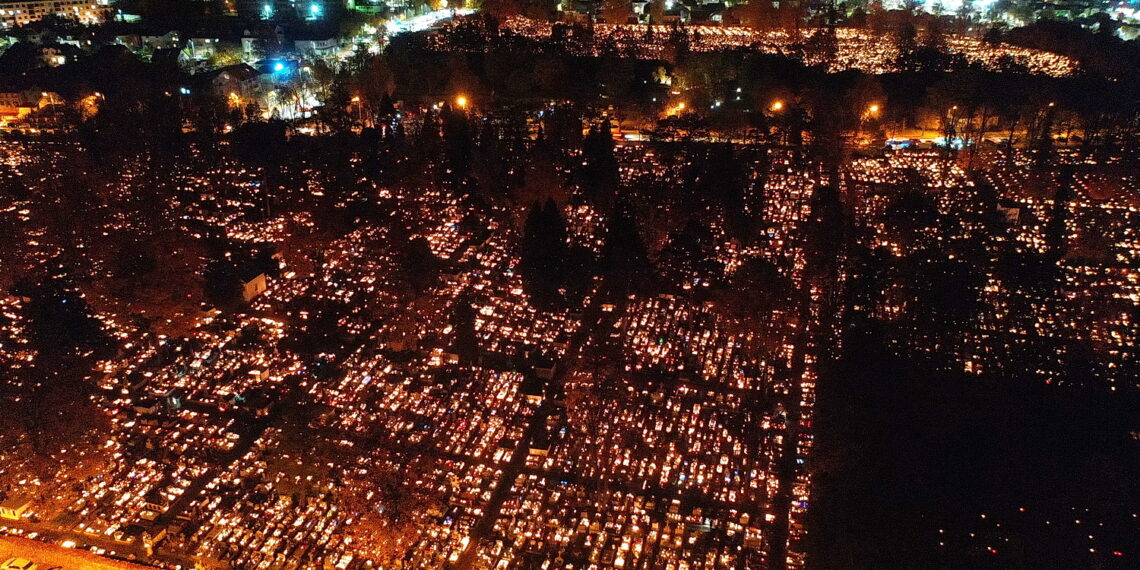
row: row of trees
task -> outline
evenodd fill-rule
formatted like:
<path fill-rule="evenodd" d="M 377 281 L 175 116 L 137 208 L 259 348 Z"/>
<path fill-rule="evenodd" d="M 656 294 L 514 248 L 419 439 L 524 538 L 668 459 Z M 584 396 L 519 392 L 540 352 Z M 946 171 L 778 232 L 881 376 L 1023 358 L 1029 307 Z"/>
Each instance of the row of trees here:
<path fill-rule="evenodd" d="M 314 117 L 329 131 L 344 131 L 356 124 L 388 126 L 396 112 L 394 101 L 450 100 L 460 93 L 477 105 L 557 99 L 610 107 L 617 121 L 650 127 L 676 99 L 669 91 L 680 91 L 690 113 L 695 112 L 705 127 L 718 132 L 745 132 L 772 127 L 773 117 L 763 111 L 778 99 L 842 133 L 922 124 L 976 142 L 991 134 L 1012 141 L 1046 140 L 1043 131 L 1080 134 L 1083 152 L 1101 157 L 1132 147 L 1140 75 L 1134 72 L 1106 80 L 1094 74 L 1062 79 L 1031 76 L 1015 69 L 989 71 L 946 58 L 938 26 L 929 26 L 922 34 L 905 21 L 895 33 L 902 72 L 875 77 L 854 70 L 833 75 L 785 57 L 745 52 L 677 53 L 674 61 L 643 60 L 616 53 L 590 57 L 549 49 L 548 45 L 492 32 L 496 26 L 486 23 L 490 41 L 486 52 L 436 52 L 422 35 L 399 35 L 385 53 L 374 55 L 362 50 L 340 67 L 313 60 L 292 80 L 275 89 L 278 107 L 314 94 L 320 103 Z M 108 48 L 58 69 L 38 72 L 40 85 L 75 100 L 94 92 L 103 94 L 98 115 L 88 123 L 89 141 L 111 149 L 151 142 L 151 146 L 178 146 L 183 123 L 211 133 L 259 118 L 264 109 L 250 101 L 238 106 L 205 88 L 183 97 L 178 90 L 188 80 L 175 69 L 143 63 L 122 48 Z M 825 59 L 834 46 L 834 29 L 824 26 L 813 34 L 804 48 Z M 1043 32 L 1013 34 L 1024 44 L 1046 44 L 1048 27 Z M 1098 37 L 1093 43 L 1108 45 L 1119 40 Z M 1046 121 L 1044 110 L 1052 102 L 1054 111 Z M 873 104 L 882 113 L 867 114 Z"/>

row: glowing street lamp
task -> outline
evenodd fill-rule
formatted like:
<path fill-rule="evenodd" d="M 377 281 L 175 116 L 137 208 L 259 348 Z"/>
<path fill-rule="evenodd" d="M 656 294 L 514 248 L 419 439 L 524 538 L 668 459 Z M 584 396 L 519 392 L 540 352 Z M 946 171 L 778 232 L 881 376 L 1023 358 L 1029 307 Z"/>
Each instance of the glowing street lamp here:
<path fill-rule="evenodd" d="M 870 140 L 863 137 L 863 128 L 865 123 L 879 116 L 879 113 L 881 109 L 880 105 L 876 103 L 872 103 L 867 106 L 866 110 L 861 116 L 855 132 L 856 142 L 859 144 L 866 144 L 871 142 Z"/>
<path fill-rule="evenodd" d="M 468 104 L 467 98 L 463 94 L 456 97 L 455 101 L 458 107 L 462 109 L 466 109 Z"/>
<path fill-rule="evenodd" d="M 771 105 L 770 109 L 775 112 L 782 111 L 784 107 L 784 103 L 779 100 L 775 100 Z"/>

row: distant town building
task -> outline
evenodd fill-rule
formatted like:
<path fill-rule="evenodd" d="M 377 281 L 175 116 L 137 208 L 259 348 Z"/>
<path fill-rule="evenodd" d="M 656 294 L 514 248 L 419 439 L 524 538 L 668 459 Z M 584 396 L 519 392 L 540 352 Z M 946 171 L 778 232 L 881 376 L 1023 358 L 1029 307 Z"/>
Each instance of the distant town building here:
<path fill-rule="evenodd" d="M 63 18 L 75 20 L 85 24 L 95 24 L 103 22 L 109 6 L 109 0 L 0 0 L 0 27 L 7 29 L 32 23 L 49 16 L 57 16 Z"/>
<path fill-rule="evenodd" d="M 171 30 L 161 34 L 154 32 L 140 35 L 142 45 L 156 49 L 177 47 L 181 47 L 181 39 L 177 30 Z"/>
<path fill-rule="evenodd" d="M 187 42 L 184 49 L 189 57 L 196 60 L 206 59 L 213 56 L 217 51 L 222 42 L 221 38 L 215 37 L 190 37 Z"/>
<path fill-rule="evenodd" d="M 262 87 L 262 73 L 248 64 L 243 63 L 220 68 L 204 73 L 194 75 L 195 82 L 201 87 L 209 87 L 223 97 L 235 97 L 243 100 L 255 96 Z"/>
<path fill-rule="evenodd" d="M 347 0 L 346 6 L 350 10 L 372 15 L 379 14 L 387 10 L 394 8 L 402 7 L 407 3 L 402 0 L 396 0 L 388 2 L 377 0 Z"/>
<path fill-rule="evenodd" d="M 340 40 L 338 36 L 335 32 L 328 32 L 327 34 L 309 33 L 294 38 L 294 46 L 297 53 L 305 55 L 312 55 L 323 58 L 335 55 L 339 49 L 340 45 Z"/>
<path fill-rule="evenodd" d="M 57 47 L 43 47 L 41 50 L 41 58 L 46 66 L 51 67 L 56 67 L 65 64 L 67 61 L 67 56 Z"/>
<path fill-rule="evenodd" d="M 45 92 L 35 89 L 25 91 L 11 92 L 0 92 L 0 126 L 6 126 L 11 123 L 22 120 L 34 112 L 54 104 L 62 104 L 63 100 L 59 94 L 52 92 Z"/>

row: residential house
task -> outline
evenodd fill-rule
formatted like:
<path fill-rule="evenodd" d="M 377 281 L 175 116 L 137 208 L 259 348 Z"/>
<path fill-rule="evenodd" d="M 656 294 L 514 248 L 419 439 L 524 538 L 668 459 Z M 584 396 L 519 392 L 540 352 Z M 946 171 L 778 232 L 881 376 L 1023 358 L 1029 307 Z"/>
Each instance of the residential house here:
<path fill-rule="evenodd" d="M 64 99 L 57 93 L 40 91 L 36 89 L 14 92 L 0 92 L 0 126 L 6 125 L 23 120 L 29 115 L 51 105 L 62 104 Z"/>
<path fill-rule="evenodd" d="M 148 47 L 153 49 L 174 48 L 180 48 L 182 43 L 178 30 L 171 30 L 161 34 L 154 32 L 146 33 L 140 35 L 141 46 Z"/>
<path fill-rule="evenodd" d="M 294 37 L 293 41 L 295 51 L 300 54 L 305 55 L 311 55 L 322 58 L 334 56 L 340 50 L 340 40 L 335 31 L 330 31 L 325 33 L 309 32 L 302 33 Z"/>
<path fill-rule="evenodd" d="M 212 89 L 224 97 L 235 96 L 243 100 L 256 96 L 263 87 L 262 72 L 247 64 L 243 63 L 219 68 L 208 72 L 196 74 L 193 78 L 199 87 L 206 87 Z"/>

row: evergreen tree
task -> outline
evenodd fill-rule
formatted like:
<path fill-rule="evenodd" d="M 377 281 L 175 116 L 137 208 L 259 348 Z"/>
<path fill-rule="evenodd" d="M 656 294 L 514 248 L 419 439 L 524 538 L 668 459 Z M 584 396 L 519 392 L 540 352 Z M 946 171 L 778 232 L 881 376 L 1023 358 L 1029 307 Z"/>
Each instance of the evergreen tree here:
<path fill-rule="evenodd" d="M 23 281 L 17 284 L 14 292 L 27 300 L 24 306 L 28 335 L 31 345 L 43 358 L 52 362 L 71 361 L 83 354 L 98 358 L 108 356 L 111 345 L 99 320 L 92 315 L 85 301 L 75 289 L 68 285 L 66 276 L 58 274 L 31 281 Z"/>
<path fill-rule="evenodd" d="M 621 199 L 615 207 L 611 217 L 602 255 L 602 271 L 610 290 L 616 295 L 622 296 L 636 289 L 643 289 L 649 285 L 648 281 L 654 276 L 654 268 L 648 257 L 646 248 L 640 234 L 634 216 L 628 203 Z"/>
<path fill-rule="evenodd" d="M 565 222 L 557 205 L 552 199 L 548 199 L 542 207 L 536 202 L 532 205 L 525 223 L 522 245 L 520 270 L 529 293 L 539 307 L 549 307 L 557 303 L 562 297 L 560 290 L 565 290 L 572 273 L 570 265 L 570 255 Z"/>
<path fill-rule="evenodd" d="M 453 182 L 457 183 L 465 179 L 470 169 L 473 147 L 472 129 L 467 115 L 464 111 L 445 106 L 442 114 L 445 160 L 449 173 L 449 177 Z"/>
<path fill-rule="evenodd" d="M 1055 263 L 1061 260 L 1068 251 L 1068 239 L 1067 220 L 1069 216 L 1069 203 L 1075 195 L 1072 188 L 1074 175 L 1073 168 L 1069 165 L 1064 165 L 1060 171 L 1057 183 L 1057 188 L 1053 198 L 1053 204 L 1050 217 L 1045 232 L 1048 248 L 1048 260 Z"/>
<path fill-rule="evenodd" d="M 455 336 L 453 347 L 455 353 L 459 356 L 461 364 L 470 365 L 478 358 L 479 352 L 475 326 L 475 317 L 476 313 L 469 296 L 465 293 L 455 303 L 450 320 Z"/>
<path fill-rule="evenodd" d="M 583 188 L 588 198 L 600 205 L 611 204 L 614 194 L 619 184 L 618 164 L 614 152 L 614 146 L 611 125 L 607 118 L 600 126 L 592 126 L 583 143 L 583 164 L 580 171 Z"/>

